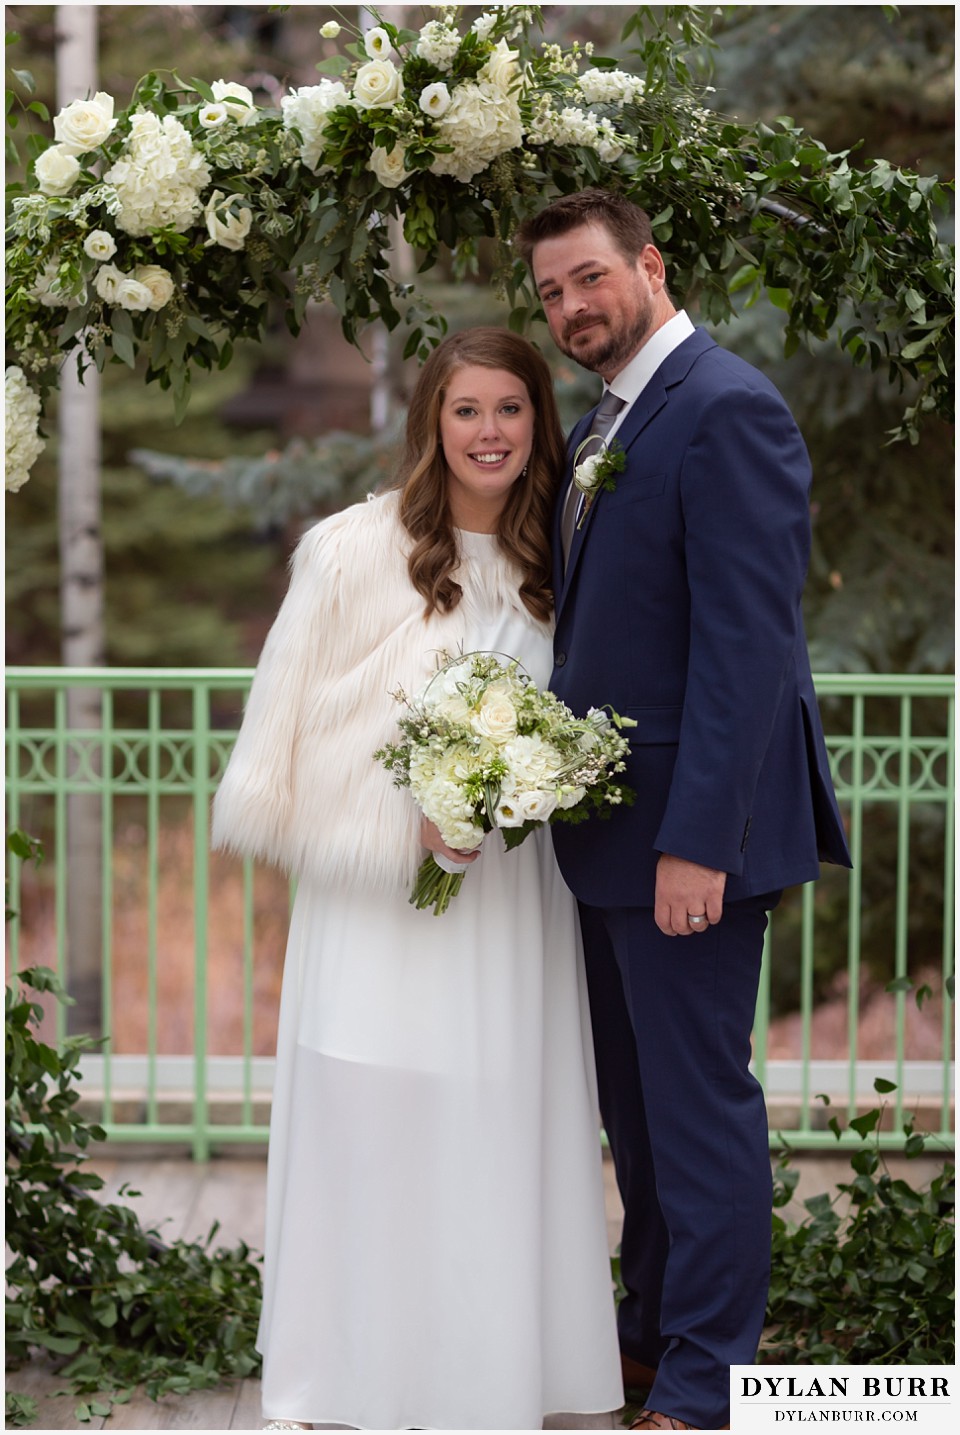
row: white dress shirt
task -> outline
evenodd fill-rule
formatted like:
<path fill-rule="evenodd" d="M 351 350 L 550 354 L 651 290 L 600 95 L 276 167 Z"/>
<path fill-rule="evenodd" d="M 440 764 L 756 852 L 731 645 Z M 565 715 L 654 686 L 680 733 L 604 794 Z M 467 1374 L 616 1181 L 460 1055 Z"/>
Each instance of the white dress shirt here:
<path fill-rule="evenodd" d="M 609 388 L 619 397 L 625 400 L 625 405 L 607 435 L 607 442 L 611 440 L 630 411 L 631 407 L 667 356 L 695 331 L 695 327 L 685 311 L 681 310 L 656 331 L 627 364 L 605 388 Z"/>

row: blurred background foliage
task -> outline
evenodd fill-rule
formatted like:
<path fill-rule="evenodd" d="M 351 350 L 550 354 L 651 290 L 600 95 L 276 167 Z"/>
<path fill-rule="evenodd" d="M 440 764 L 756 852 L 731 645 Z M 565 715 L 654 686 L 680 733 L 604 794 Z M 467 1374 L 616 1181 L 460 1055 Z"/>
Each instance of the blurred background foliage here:
<path fill-rule="evenodd" d="M 107 646 L 109 663 L 178 666 L 253 664 L 286 586 L 285 561 L 304 526 L 388 481 L 412 371 L 382 336 L 367 343 L 365 358 L 344 344 L 336 319 L 317 308 L 298 340 L 278 324 L 263 347 L 242 349 L 226 374 L 198 375 L 187 419 L 175 429 L 170 398 L 119 366 L 107 369 L 103 401 L 103 517 L 107 574 Z M 780 311 L 765 302 L 745 311 L 714 337 L 766 371 L 785 394 L 810 447 L 814 470 L 812 563 L 804 602 L 815 671 L 943 673 L 953 664 L 953 435 L 937 419 L 925 422 L 918 445 L 886 443 L 905 405 L 901 394 L 827 345 L 783 359 Z M 953 6 L 737 5 L 717 11 L 709 103 L 745 121 L 789 115 L 829 147 L 943 177 L 953 175 Z M 317 31 L 332 12 L 315 6 L 110 6 L 99 6 L 101 86 L 125 104 L 141 74 L 172 62 L 182 75 L 240 80 L 267 105 L 292 85 L 312 83 L 326 48 Z M 49 442 L 26 487 L 7 503 L 7 626 L 9 662 L 51 663 L 59 660 L 55 427 L 49 426 Z M 940 938 L 922 915 L 942 911 L 942 813 L 932 813 L 914 840 L 910 869 L 926 895 L 911 904 L 911 960 L 937 962 Z M 488 283 L 496 257 L 481 246 L 475 284 L 454 283 L 448 266 L 431 270 L 428 296 L 453 328 L 507 318 Z M 8 61 L 34 73 L 38 96 L 54 110 L 54 7 L 9 5 L 5 23 L 22 37 Z M 880 973 L 885 966 L 898 841 L 892 828 L 865 878 L 864 957 Z M 547 38 L 593 40 L 599 53 L 619 55 L 623 7 L 555 5 L 544 7 Z M 818 987 L 824 990 L 842 960 L 843 876 L 833 873 L 818 888 Z M 544 327 L 534 333 L 554 365 L 562 414 L 568 426 L 596 397 L 599 382 L 554 354 Z M 781 918 L 774 1008 L 789 1005 L 795 993 L 789 922 Z"/>
<path fill-rule="evenodd" d="M 386 346 L 363 361 L 343 342 L 335 325 L 319 310 L 296 342 L 280 326 L 263 348 L 241 352 L 227 373 L 201 377 L 185 424 L 173 427 L 169 398 L 117 366 L 107 371 L 103 405 L 108 654 L 111 664 L 226 665 L 253 661 L 283 587 L 285 558 L 305 522 L 354 500 L 388 478 L 410 372 Z M 787 397 L 810 446 L 814 467 L 814 550 L 805 605 L 814 667 L 834 671 L 945 671 L 953 652 L 952 436 L 938 421 L 927 422 L 918 446 L 884 444 L 904 404 L 883 378 L 855 368 L 829 346 L 783 360 L 779 310 L 761 303 L 715 336 L 769 373 Z M 849 148 L 930 174 L 953 174 L 953 6 L 755 6 L 723 6 L 715 27 L 711 104 L 746 121 L 789 114 L 834 151 Z M 310 82 L 326 48 L 317 31 L 329 13 L 319 6 L 99 6 L 101 86 L 125 102 L 141 73 L 173 60 L 180 73 L 242 80 L 275 104 L 287 86 Z M 7 507 L 8 656 L 12 662 L 49 662 L 58 659 L 55 427 L 30 483 Z M 10 6 L 5 21 L 22 36 L 11 62 L 34 72 L 38 95 L 53 109 L 54 6 Z M 547 37 L 592 40 L 602 54 L 622 54 L 623 7 L 546 6 Z M 429 295 L 453 328 L 499 317 L 488 279 L 493 257 L 482 252 L 475 286 L 456 284 L 438 265 Z M 597 381 L 560 359 L 555 365 L 564 419 L 570 423 L 595 396 Z M 534 336 L 552 353 L 543 327 Z"/>

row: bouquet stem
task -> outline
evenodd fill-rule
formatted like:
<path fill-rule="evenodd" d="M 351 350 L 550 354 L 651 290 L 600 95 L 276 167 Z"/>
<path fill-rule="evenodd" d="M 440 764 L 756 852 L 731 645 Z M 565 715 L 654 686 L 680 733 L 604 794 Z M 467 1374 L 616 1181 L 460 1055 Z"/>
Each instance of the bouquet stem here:
<path fill-rule="evenodd" d="M 466 873 L 447 873 L 435 861 L 433 855 L 429 854 L 419 868 L 414 888 L 409 900 L 418 910 L 423 910 L 433 905 L 434 915 L 442 915 L 446 910 L 451 900 L 459 891 Z"/>

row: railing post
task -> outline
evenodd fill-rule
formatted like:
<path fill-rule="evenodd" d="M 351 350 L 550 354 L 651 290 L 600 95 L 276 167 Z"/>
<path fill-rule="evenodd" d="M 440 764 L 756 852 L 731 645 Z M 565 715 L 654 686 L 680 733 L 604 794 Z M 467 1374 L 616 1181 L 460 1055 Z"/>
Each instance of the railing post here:
<path fill-rule="evenodd" d="M 948 701 L 946 729 L 947 741 L 947 767 L 944 812 L 944 914 L 942 970 L 942 1044 L 943 1076 L 941 1103 L 941 1136 L 952 1137 L 951 1104 L 954 1090 L 951 1054 L 953 1047 L 953 1003 L 947 1000 L 947 981 L 955 976 L 954 930 L 955 880 L 955 810 L 953 796 L 955 792 L 955 700 L 952 694 Z"/>
<path fill-rule="evenodd" d="M 157 1082 L 157 976 L 159 851 L 159 754 L 158 747 L 161 713 L 160 692 L 153 688 L 148 694 L 147 879 L 148 883 L 147 898 L 147 1113 L 150 1125 L 158 1123 Z"/>
<path fill-rule="evenodd" d="M 863 693 L 855 693 L 853 697 L 852 738 L 851 810 L 849 844 L 852 866 L 849 878 L 847 967 L 848 971 L 848 1018 L 847 1022 L 849 1071 L 848 1094 L 848 1120 L 857 1115 L 856 1069 L 858 1042 L 861 908 L 862 894 L 864 739 L 865 735 L 865 698 Z"/>
<path fill-rule="evenodd" d="M 6 812 L 7 832 L 12 831 L 20 826 L 20 798 L 18 736 L 19 724 L 19 692 L 13 688 L 7 695 L 6 741 L 7 745 L 7 793 Z M 6 867 L 10 908 L 15 913 L 19 913 L 21 860 L 12 853 L 6 852 Z M 10 980 L 13 992 L 18 992 L 17 974 L 20 968 L 19 957 L 19 922 L 15 920 L 8 924 L 8 939 L 10 959 Z"/>
<path fill-rule="evenodd" d="M 103 1047 L 104 1097 L 103 1120 L 109 1124 L 113 1117 L 112 1045 L 114 1038 L 112 1030 L 113 974 L 113 874 L 114 828 L 112 746 L 114 720 L 114 694 L 111 688 L 97 694 L 102 726 L 101 753 L 101 806 L 99 827 L 101 836 L 100 869 L 101 894 L 100 913 L 101 948 L 100 993 L 101 1006 L 99 1035 L 106 1038 Z M 88 804 L 92 810 L 97 795 L 91 792 Z"/>
<path fill-rule="evenodd" d="M 207 1160 L 209 1155 L 209 1127 L 207 1083 L 207 988 L 209 859 L 210 721 L 209 687 L 198 678 L 193 693 L 194 757 L 193 805 L 194 827 L 194 984 L 194 1126 L 193 1153 L 196 1160 Z"/>

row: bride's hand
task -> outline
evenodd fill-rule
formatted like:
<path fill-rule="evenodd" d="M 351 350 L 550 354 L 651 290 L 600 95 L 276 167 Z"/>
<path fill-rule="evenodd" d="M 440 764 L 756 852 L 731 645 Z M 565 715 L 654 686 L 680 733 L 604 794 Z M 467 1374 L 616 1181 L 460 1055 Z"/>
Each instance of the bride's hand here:
<path fill-rule="evenodd" d="M 421 842 L 424 847 L 435 854 L 441 855 L 454 864 L 467 865 L 475 861 L 480 854 L 479 848 L 468 851 L 453 849 L 444 842 L 436 825 L 425 816 L 421 818 Z"/>

